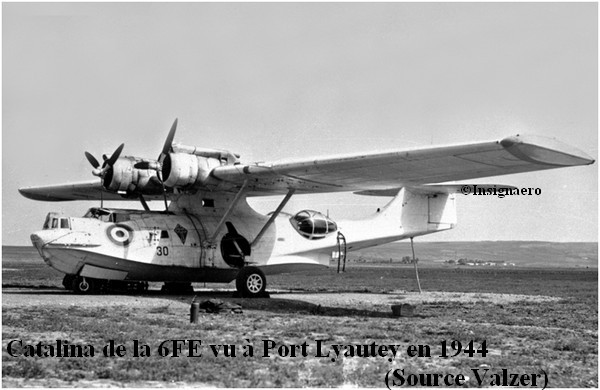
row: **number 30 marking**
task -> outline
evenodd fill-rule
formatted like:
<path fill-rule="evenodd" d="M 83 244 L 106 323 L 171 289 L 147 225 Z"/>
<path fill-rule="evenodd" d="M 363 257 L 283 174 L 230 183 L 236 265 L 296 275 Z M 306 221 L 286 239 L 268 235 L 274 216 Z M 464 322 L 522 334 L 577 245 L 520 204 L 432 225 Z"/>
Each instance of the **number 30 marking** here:
<path fill-rule="evenodd" d="M 157 256 L 168 256 L 169 254 L 169 250 L 167 246 L 158 246 L 156 252 Z"/>

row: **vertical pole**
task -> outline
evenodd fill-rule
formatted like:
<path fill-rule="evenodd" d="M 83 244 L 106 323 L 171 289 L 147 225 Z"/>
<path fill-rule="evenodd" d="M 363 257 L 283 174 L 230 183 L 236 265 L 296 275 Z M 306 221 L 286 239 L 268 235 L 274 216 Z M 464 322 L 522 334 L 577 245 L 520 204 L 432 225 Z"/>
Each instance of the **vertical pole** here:
<path fill-rule="evenodd" d="M 412 255 L 416 278 L 419 290 L 419 293 L 423 293 L 422 292 L 419 279 L 417 263 L 415 256 L 414 246 L 413 241 L 413 237 L 410 238 L 411 244 Z"/>
<path fill-rule="evenodd" d="M 196 324 L 200 321 L 198 321 L 199 307 L 199 302 L 197 302 L 193 301 L 191 305 L 190 312 L 190 323 Z"/>
<path fill-rule="evenodd" d="M 339 275 L 340 271 L 341 253 L 341 242 L 339 234 L 338 233 L 337 240 L 337 247 L 338 251 L 337 262 L 337 272 Z"/>
<path fill-rule="evenodd" d="M 341 242 L 343 245 L 343 263 L 342 272 L 346 273 L 345 272 L 345 268 L 347 255 L 347 243 L 345 237 L 340 232 L 341 238 Z"/>

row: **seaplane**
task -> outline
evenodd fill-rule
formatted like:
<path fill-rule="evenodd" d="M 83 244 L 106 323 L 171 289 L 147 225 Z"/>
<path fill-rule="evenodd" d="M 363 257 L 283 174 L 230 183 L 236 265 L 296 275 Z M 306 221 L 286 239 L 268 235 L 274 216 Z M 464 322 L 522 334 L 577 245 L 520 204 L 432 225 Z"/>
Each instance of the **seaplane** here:
<path fill-rule="evenodd" d="M 82 200 L 100 201 L 100 207 L 92 207 L 80 218 L 54 212 L 48 214 L 41 230 L 30 235 L 32 243 L 47 264 L 65 274 L 63 281 L 65 288 L 81 294 L 99 293 L 114 285 L 125 285 L 134 290 L 146 290 L 149 282 L 162 282 L 165 291 L 189 291 L 193 282 L 235 283 L 238 295 L 245 297 L 264 297 L 268 275 L 328 266 L 346 258 L 346 252 L 452 229 L 457 225 L 456 199 L 466 186 L 455 182 L 500 175 L 593 164 L 594 160 L 582 151 L 546 136 L 517 135 L 491 141 L 380 152 L 250 163 L 243 162 L 237 153 L 175 143 L 176 118 L 157 159 L 122 155 L 123 143 L 100 163 L 90 152 L 84 155 L 93 168 L 94 180 L 56 185 L 21 188 L 19 193 L 33 200 L 55 202 Z M 335 221 L 322 212 L 307 209 L 284 212 L 284 207 L 294 195 L 331 193 L 350 192 L 358 195 L 390 197 L 389 203 L 366 218 Z M 265 215 L 254 210 L 247 202 L 248 197 L 282 195 L 274 211 Z M 103 201 L 128 200 L 142 203 L 138 209 L 104 208 Z M 472 184 L 488 191 L 515 187 L 495 184 Z M 160 211 L 149 209 L 148 201 L 159 201 Z"/>

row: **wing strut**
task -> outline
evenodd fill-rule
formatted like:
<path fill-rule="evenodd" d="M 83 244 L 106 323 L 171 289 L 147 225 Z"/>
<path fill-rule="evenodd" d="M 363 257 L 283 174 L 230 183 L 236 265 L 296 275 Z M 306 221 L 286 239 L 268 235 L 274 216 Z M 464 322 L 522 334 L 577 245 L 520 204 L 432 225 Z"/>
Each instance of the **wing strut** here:
<path fill-rule="evenodd" d="M 245 179 L 240 189 L 231 203 L 215 229 L 214 233 L 210 240 L 210 243 L 214 243 L 221 229 L 235 207 L 241 198 L 245 191 L 249 179 Z"/>
<path fill-rule="evenodd" d="M 268 228 L 274 221 L 281 211 L 285 206 L 296 190 L 295 188 L 290 188 L 288 192 L 282 201 L 277 208 L 272 214 L 269 219 L 258 234 L 251 244 L 251 248 L 260 240 Z"/>
<path fill-rule="evenodd" d="M 145 211 L 150 211 L 150 209 L 142 193 L 139 194 L 139 199 Z"/>

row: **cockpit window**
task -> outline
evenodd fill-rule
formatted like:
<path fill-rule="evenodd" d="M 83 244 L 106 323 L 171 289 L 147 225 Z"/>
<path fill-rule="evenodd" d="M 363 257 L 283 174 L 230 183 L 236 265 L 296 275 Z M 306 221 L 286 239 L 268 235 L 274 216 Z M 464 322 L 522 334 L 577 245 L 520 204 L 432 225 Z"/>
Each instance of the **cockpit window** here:
<path fill-rule="evenodd" d="M 328 234 L 337 231 L 337 224 L 326 216 L 316 211 L 308 210 L 302 210 L 289 219 L 295 229 L 304 237 L 312 240 L 324 238 Z"/>
<path fill-rule="evenodd" d="M 104 222 L 115 222 L 114 213 L 111 211 L 106 209 L 100 208 L 92 208 L 88 210 L 88 211 L 84 216 L 84 218 L 93 218 L 98 219 Z"/>
<path fill-rule="evenodd" d="M 51 229 L 60 229 L 58 228 L 69 229 L 70 227 L 70 222 L 68 218 L 62 217 L 62 213 L 58 212 L 49 212 L 46 217 L 43 227 L 44 230 Z M 65 222 L 62 221 L 65 220 Z"/>
<path fill-rule="evenodd" d="M 61 218 L 60 221 L 60 228 L 63 229 L 70 229 L 70 225 L 69 220 L 68 218 Z"/>

